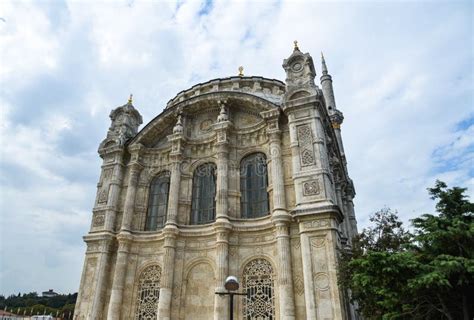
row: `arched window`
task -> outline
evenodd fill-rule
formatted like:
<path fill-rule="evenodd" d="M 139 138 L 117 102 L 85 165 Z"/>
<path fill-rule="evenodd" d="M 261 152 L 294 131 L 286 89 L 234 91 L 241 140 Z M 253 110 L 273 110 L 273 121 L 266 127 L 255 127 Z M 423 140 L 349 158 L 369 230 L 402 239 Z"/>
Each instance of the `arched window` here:
<path fill-rule="evenodd" d="M 152 231 L 157 229 L 163 227 L 166 221 L 169 191 L 170 177 L 168 172 L 163 172 L 154 178 L 150 186 L 149 195 L 148 207 L 145 228 L 146 231 Z"/>
<path fill-rule="evenodd" d="M 216 184 L 216 166 L 211 163 L 207 163 L 200 166 L 195 170 L 193 178 L 192 205 L 191 220 L 191 224 L 203 224 L 211 222 L 215 219 L 215 206 Z"/>
<path fill-rule="evenodd" d="M 139 278 L 137 301 L 137 309 L 135 317 L 135 320 L 155 320 L 157 316 L 158 303 L 159 299 L 160 286 L 161 274 L 162 273 L 161 268 L 157 265 L 152 265 L 145 269 L 141 274 Z"/>
<path fill-rule="evenodd" d="M 274 278 L 273 268 L 267 260 L 258 258 L 249 262 L 244 269 L 243 278 L 243 290 L 248 294 L 244 297 L 243 304 L 243 320 L 252 320 L 256 319 L 263 320 L 275 320 Z"/>
<path fill-rule="evenodd" d="M 253 218 L 265 216 L 269 213 L 269 208 L 267 188 L 267 174 L 266 159 L 264 153 L 254 153 L 242 159 L 240 167 L 240 180 L 241 202 L 241 218 Z"/>

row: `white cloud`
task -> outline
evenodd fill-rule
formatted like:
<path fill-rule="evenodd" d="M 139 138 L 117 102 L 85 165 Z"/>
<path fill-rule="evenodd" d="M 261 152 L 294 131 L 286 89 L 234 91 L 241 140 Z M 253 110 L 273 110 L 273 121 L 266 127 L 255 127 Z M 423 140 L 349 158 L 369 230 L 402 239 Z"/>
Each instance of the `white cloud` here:
<path fill-rule="evenodd" d="M 459 128 L 460 122 L 472 116 L 473 94 L 473 51 L 465 44 L 472 42 L 472 5 L 468 3 L 309 2 L 303 1 L 216 1 L 203 13 L 204 1 L 169 2 L 129 1 L 16 3 L 3 1 L 1 5 L 0 40 L 2 66 L 0 70 L 0 137 L 2 144 L 1 164 L 2 256 L 9 257 L 1 261 L 0 290 L 4 293 L 55 288 L 64 292 L 77 290 L 84 249 L 81 238 L 88 230 L 100 164 L 96 149 L 108 130 L 110 110 L 126 102 L 129 93 L 133 93 L 135 104 L 143 115 L 145 124 L 162 111 L 167 101 L 180 91 L 200 82 L 237 74 L 237 67 L 243 64 L 245 74 L 285 79 L 281 61 L 291 54 L 294 39 L 298 40 L 301 50 L 312 54 L 319 75 L 319 52 L 324 51 L 334 82 L 337 104 L 344 113 L 343 137 L 351 175 L 357 189 L 356 208 L 360 225 L 366 225 L 368 214 L 386 205 L 398 210 L 404 221 L 435 208 L 426 191 L 437 178 L 473 189 L 472 154 L 473 125 Z M 24 261 L 25 257 L 38 262 L 34 274 Z"/>

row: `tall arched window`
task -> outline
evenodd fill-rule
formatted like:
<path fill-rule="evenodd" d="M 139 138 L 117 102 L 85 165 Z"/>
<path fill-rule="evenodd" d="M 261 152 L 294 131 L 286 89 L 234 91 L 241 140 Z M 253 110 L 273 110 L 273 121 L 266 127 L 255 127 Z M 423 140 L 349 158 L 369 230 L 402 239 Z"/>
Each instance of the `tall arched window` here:
<path fill-rule="evenodd" d="M 137 301 L 137 309 L 135 317 L 135 320 L 155 320 L 157 316 L 158 303 L 159 299 L 160 286 L 161 274 L 162 273 L 161 268 L 157 265 L 152 265 L 145 269 L 141 274 L 139 278 Z"/>
<path fill-rule="evenodd" d="M 244 297 L 243 304 L 243 320 L 252 320 L 256 319 L 263 320 L 275 320 L 275 314 L 274 281 L 274 274 L 272 266 L 267 260 L 259 258 L 249 262 L 244 269 L 243 278 L 243 290 L 248 294 Z"/>
<path fill-rule="evenodd" d="M 267 172 L 266 159 L 264 153 L 256 153 L 245 157 L 241 162 L 240 169 L 241 210 L 241 218 L 253 218 L 265 216 L 269 213 L 269 208 L 267 188 Z"/>
<path fill-rule="evenodd" d="M 169 189 L 170 177 L 169 172 L 163 172 L 154 178 L 150 186 L 149 193 L 149 197 L 147 215 L 145 227 L 145 231 L 152 231 L 157 229 L 163 227 L 166 221 L 168 201 Z"/>
<path fill-rule="evenodd" d="M 191 224 L 203 224 L 211 222 L 215 219 L 215 206 L 216 184 L 216 166 L 211 163 L 207 163 L 200 166 L 195 170 L 193 178 L 192 205 L 191 220 Z"/>

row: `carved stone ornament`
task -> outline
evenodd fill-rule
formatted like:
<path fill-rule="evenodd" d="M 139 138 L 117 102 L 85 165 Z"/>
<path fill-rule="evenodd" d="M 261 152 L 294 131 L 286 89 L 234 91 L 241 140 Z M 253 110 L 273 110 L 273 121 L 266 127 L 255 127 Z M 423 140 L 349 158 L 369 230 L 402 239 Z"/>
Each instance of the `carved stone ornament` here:
<path fill-rule="evenodd" d="M 319 248 L 324 247 L 326 240 L 324 237 L 318 237 L 311 239 L 311 245 L 316 248 Z"/>
<path fill-rule="evenodd" d="M 107 203 L 108 197 L 108 187 L 105 187 L 100 191 L 98 199 L 98 203 L 103 204 Z"/>
<path fill-rule="evenodd" d="M 211 126 L 213 122 L 211 119 L 206 119 L 201 122 L 199 126 L 200 131 L 205 132 L 206 132 L 210 131 L 211 127 Z"/>
<path fill-rule="evenodd" d="M 314 164 L 315 160 L 313 154 L 313 150 L 307 149 L 303 149 L 301 153 L 301 162 L 303 166 L 306 166 Z"/>
<path fill-rule="evenodd" d="M 319 181 L 316 179 L 312 180 L 310 180 L 303 183 L 303 195 L 306 196 L 310 196 L 317 195 L 321 192 L 320 191 Z"/>
<path fill-rule="evenodd" d="M 274 273 L 271 265 L 266 259 L 255 259 L 248 263 L 244 271 L 243 287 L 245 291 L 250 293 L 242 300 L 244 301 L 243 306 L 244 319 L 275 319 L 275 301 L 274 278 Z"/>
<path fill-rule="evenodd" d="M 303 295 L 304 291 L 304 282 L 301 276 L 297 275 L 295 278 L 294 282 L 294 286 L 296 294 L 299 295 Z"/>
<path fill-rule="evenodd" d="M 302 166 L 309 166 L 315 164 L 314 150 L 313 143 L 313 139 L 311 127 L 308 123 L 297 127 L 297 135 L 300 148 L 300 158 Z"/>
<path fill-rule="evenodd" d="M 152 265 L 143 271 L 139 279 L 139 285 L 137 297 L 138 297 L 137 310 L 135 316 L 135 320 L 149 320 L 156 319 L 157 315 L 158 303 L 159 299 L 160 287 L 160 283 L 162 271 L 160 267 L 156 265 Z"/>
<path fill-rule="evenodd" d="M 325 228 L 329 226 L 330 226 L 330 222 L 328 220 L 324 220 L 324 219 L 322 220 L 317 220 L 305 222 L 304 225 L 307 228 Z"/>
<path fill-rule="evenodd" d="M 105 221 L 105 214 L 103 213 L 95 213 L 93 216 L 93 227 L 102 227 L 104 225 Z"/>
<path fill-rule="evenodd" d="M 329 278 L 327 274 L 325 273 L 317 273 L 314 278 L 314 282 L 316 287 L 321 290 L 325 290 L 329 288 Z"/>
<path fill-rule="evenodd" d="M 305 124 L 307 125 L 301 125 L 297 127 L 297 132 L 298 140 L 301 145 L 305 145 L 313 143 L 312 142 L 312 134 L 310 126 L 310 125 Z"/>

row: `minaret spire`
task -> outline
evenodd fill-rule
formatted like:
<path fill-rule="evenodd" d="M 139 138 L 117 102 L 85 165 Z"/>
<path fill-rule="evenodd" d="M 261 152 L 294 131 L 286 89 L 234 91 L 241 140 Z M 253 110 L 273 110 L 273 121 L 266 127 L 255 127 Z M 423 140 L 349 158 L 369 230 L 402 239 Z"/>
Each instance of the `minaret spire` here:
<path fill-rule="evenodd" d="M 327 75 L 328 73 L 327 67 L 323 53 L 324 52 L 321 52 L 321 56 L 322 68 L 322 73 L 323 75 Z"/>

